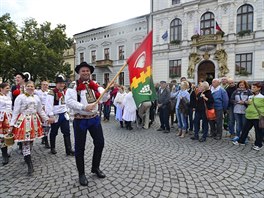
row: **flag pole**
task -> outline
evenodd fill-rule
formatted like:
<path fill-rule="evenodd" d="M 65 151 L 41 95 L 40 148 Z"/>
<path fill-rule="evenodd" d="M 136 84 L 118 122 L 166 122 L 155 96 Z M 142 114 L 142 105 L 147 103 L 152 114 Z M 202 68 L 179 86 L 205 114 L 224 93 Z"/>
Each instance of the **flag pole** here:
<path fill-rule="evenodd" d="M 126 60 L 125 62 L 118 72 L 113 79 L 109 82 L 107 86 L 103 92 L 104 93 L 101 93 L 99 97 L 96 101 L 95 104 L 98 104 L 101 99 L 102 99 L 103 95 L 107 92 L 110 87 L 114 82 L 120 74 L 124 69 L 126 67 L 127 63 Z"/>

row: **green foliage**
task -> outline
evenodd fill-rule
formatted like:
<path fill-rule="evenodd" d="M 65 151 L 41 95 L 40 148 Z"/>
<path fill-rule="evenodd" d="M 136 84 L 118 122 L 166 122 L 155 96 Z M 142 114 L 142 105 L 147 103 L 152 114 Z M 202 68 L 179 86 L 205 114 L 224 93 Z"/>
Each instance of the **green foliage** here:
<path fill-rule="evenodd" d="M 73 38 L 67 38 L 65 31 L 67 26 L 59 24 L 53 30 L 51 27 L 51 23 L 47 22 L 39 25 L 36 20 L 32 19 L 25 21 L 22 28 L 18 29 L 16 24 L 11 19 L 10 14 L 4 14 L 0 19 L 0 75 L 3 79 L 3 81 L 12 80 L 15 72 L 30 72 L 33 81 L 44 79 L 53 81 L 57 73 L 64 74 L 65 78 L 69 78 L 71 73 L 69 64 L 64 63 L 63 58 L 63 52 L 71 47 L 73 43 Z"/>
<path fill-rule="evenodd" d="M 250 35 L 251 31 L 249 30 L 243 30 L 239 32 L 238 31 L 238 35 L 241 37 L 245 36 L 246 35 Z"/>

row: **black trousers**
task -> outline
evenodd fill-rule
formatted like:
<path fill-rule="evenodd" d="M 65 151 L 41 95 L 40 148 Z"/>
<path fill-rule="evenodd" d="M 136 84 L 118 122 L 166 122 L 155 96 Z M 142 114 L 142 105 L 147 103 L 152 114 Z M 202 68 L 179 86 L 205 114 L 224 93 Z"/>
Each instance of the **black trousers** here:
<path fill-rule="evenodd" d="M 96 169 L 99 168 L 101 160 L 102 153 L 104 146 L 104 139 L 102 127 L 101 125 L 99 116 L 94 117 L 96 118 L 86 119 L 75 119 L 73 122 L 74 131 L 75 143 L 75 156 L 77 168 L 79 172 L 79 174 L 84 174 L 84 155 L 86 140 L 87 134 L 88 130 L 93 140 L 94 148 L 92 162 L 92 169 Z"/>
<path fill-rule="evenodd" d="M 159 108 L 159 114 L 161 126 L 160 127 L 167 130 L 170 130 L 169 119 L 169 106 L 167 105 L 165 105 Z"/>

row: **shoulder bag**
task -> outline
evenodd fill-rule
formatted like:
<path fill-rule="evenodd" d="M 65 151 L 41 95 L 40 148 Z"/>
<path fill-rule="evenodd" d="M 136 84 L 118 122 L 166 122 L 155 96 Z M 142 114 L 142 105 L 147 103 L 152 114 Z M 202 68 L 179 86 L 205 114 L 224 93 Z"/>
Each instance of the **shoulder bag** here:
<path fill-rule="evenodd" d="M 259 128 L 263 129 L 264 127 L 264 116 L 262 115 L 261 114 L 257 107 L 256 106 L 254 102 L 254 96 L 252 99 L 252 102 L 255 108 L 256 109 L 259 116 Z"/>
<path fill-rule="evenodd" d="M 216 120 L 216 113 L 214 108 L 210 109 L 208 109 L 206 103 L 204 99 L 203 98 L 205 108 L 206 116 L 208 120 Z"/>

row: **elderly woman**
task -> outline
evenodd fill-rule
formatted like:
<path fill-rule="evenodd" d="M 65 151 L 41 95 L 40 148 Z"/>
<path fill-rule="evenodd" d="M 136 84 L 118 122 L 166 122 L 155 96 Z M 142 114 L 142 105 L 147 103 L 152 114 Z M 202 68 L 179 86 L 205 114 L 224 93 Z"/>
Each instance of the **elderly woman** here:
<path fill-rule="evenodd" d="M 4 83 L 0 84 L 0 146 L 2 153 L 3 160 L 2 164 L 5 165 L 9 162 L 8 155 L 7 149 L 8 151 L 8 149 L 4 142 L 4 135 L 8 133 L 9 129 L 9 122 L 10 124 L 12 113 L 11 115 L 12 109 L 12 101 L 10 95 L 9 97 L 10 85 L 7 83 Z"/>
<path fill-rule="evenodd" d="M 186 81 L 182 81 L 184 82 L 181 82 L 181 88 L 179 92 L 176 97 L 176 114 L 178 122 L 178 133 L 177 135 L 183 138 L 185 136 L 187 128 L 187 117 L 189 113 L 189 109 L 190 95 L 188 91 L 189 85 L 190 84 Z"/>
<path fill-rule="evenodd" d="M 207 141 L 206 140 L 208 133 L 208 121 L 206 115 L 206 108 L 208 109 L 212 109 L 213 107 L 214 100 L 208 82 L 204 81 L 205 82 L 202 82 L 199 88 L 201 92 L 200 92 L 197 94 L 196 105 L 194 123 L 194 133 L 195 131 L 194 137 L 191 137 L 192 140 L 198 140 L 201 142 Z M 200 120 L 202 120 L 202 129 L 203 133 L 202 138 L 199 139 L 199 133 L 198 135 L 200 128 Z"/>
<path fill-rule="evenodd" d="M 262 148 L 263 132 L 264 129 L 259 127 L 259 117 L 260 115 L 264 115 L 264 96 L 260 92 L 262 87 L 261 83 L 254 83 L 252 86 L 251 90 L 254 96 L 250 96 L 248 101 L 244 102 L 249 105 L 245 111 L 245 114 L 246 120 L 242 130 L 242 134 L 240 136 L 238 141 L 234 141 L 233 144 L 235 145 L 242 144 L 240 145 L 245 145 L 245 141 L 251 128 L 254 126 L 255 130 L 256 138 L 255 142 L 253 146 L 253 149 L 258 151 Z"/>
<path fill-rule="evenodd" d="M 25 161 L 28 166 L 28 176 L 31 176 L 33 172 L 33 165 L 31 159 L 31 149 L 33 142 L 36 138 L 42 138 L 43 136 L 42 121 L 46 121 L 50 123 L 52 122 L 52 119 L 47 116 L 42 108 L 41 102 L 38 96 L 34 95 L 35 86 L 32 81 L 28 81 L 25 88 L 26 90 L 24 94 L 20 94 L 15 100 L 12 118 L 10 123 L 10 127 L 14 135 L 15 142 L 22 142 L 22 152 L 24 156 Z"/>

